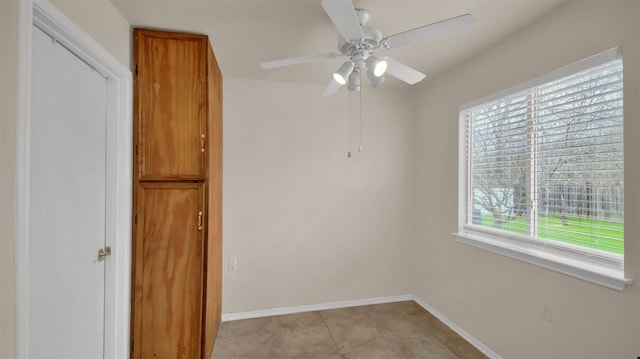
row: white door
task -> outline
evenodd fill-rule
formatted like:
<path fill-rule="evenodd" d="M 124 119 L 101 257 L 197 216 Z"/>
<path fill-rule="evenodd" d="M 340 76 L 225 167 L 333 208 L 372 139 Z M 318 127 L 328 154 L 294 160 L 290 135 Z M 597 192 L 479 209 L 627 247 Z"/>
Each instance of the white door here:
<path fill-rule="evenodd" d="M 28 358 L 100 358 L 104 357 L 105 291 L 105 261 L 98 261 L 98 250 L 106 246 L 105 230 L 106 152 L 106 105 L 107 83 L 105 78 L 41 30 L 33 26 L 33 50 L 31 124 L 29 139 L 30 150 L 28 215 L 29 244 L 28 253 L 27 354 Z"/>

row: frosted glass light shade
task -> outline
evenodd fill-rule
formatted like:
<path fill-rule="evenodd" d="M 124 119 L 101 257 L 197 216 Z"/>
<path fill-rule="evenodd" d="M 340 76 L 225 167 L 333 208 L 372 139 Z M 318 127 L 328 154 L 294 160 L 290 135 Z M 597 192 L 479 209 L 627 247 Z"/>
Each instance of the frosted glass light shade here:
<path fill-rule="evenodd" d="M 333 74 L 333 78 L 341 85 L 345 85 L 347 82 L 347 80 L 353 71 L 355 66 L 352 62 L 347 61 Z"/>
<path fill-rule="evenodd" d="M 379 77 L 381 76 L 386 72 L 388 64 L 385 58 L 378 58 L 374 56 L 369 56 L 371 57 L 367 58 L 366 63 L 368 70 L 370 70 L 375 77 Z"/>
<path fill-rule="evenodd" d="M 349 77 L 348 90 L 351 91 L 359 91 L 360 89 L 360 71 L 358 70 L 354 70 Z"/>

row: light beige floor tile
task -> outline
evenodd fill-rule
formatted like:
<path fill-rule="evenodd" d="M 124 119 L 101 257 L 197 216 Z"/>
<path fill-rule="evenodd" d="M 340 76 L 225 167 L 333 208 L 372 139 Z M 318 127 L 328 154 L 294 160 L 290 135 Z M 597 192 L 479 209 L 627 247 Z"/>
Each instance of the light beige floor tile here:
<path fill-rule="evenodd" d="M 261 318 L 247 319 L 234 321 L 229 330 L 229 335 L 232 337 L 251 335 L 262 333 L 266 335 L 275 335 L 279 334 L 279 326 L 276 317 L 265 317 Z"/>
<path fill-rule="evenodd" d="M 371 312 L 365 309 L 365 307 L 350 307 L 346 308 L 341 308 L 329 310 L 318 311 L 325 320 L 330 318 L 339 319 L 352 319 L 367 318 L 371 317 Z"/>
<path fill-rule="evenodd" d="M 228 321 L 226 322 L 222 322 L 220 326 L 220 328 L 218 332 L 218 338 L 224 338 L 229 337 L 231 328 L 231 326 L 236 322 L 232 321 Z"/>
<path fill-rule="evenodd" d="M 292 355 L 290 356 L 285 354 L 280 358 L 283 359 L 343 359 L 343 356 L 339 354 L 321 355 Z"/>
<path fill-rule="evenodd" d="M 308 312 L 277 316 L 276 318 L 281 329 L 284 328 L 293 329 L 308 326 L 315 326 L 323 324 L 323 318 L 318 311 L 313 312 Z"/>
<path fill-rule="evenodd" d="M 458 358 L 479 359 L 487 358 L 482 353 L 436 318 L 413 301 L 402 302 L 301 313 L 263 318 L 224 322 L 217 340 L 212 359 L 374 359 L 378 358 L 391 359 L 454 359 Z"/>
<path fill-rule="evenodd" d="M 399 302 L 380 304 L 372 305 L 361 307 L 379 315 L 393 313 L 402 313 L 406 314 L 427 313 L 423 308 L 414 301 L 403 301 Z"/>
<path fill-rule="evenodd" d="M 339 354 L 338 350 L 326 326 L 322 325 L 310 326 L 300 327 L 293 330 L 283 328 L 281 336 L 281 351 L 285 357 L 304 357 Z"/>
<path fill-rule="evenodd" d="M 346 353 L 360 350 L 369 346 L 371 343 L 382 339 L 382 335 L 379 331 L 375 321 L 369 318 L 354 318 L 348 319 L 329 318 L 324 321 L 331 334 L 338 348 L 341 353 Z"/>
<path fill-rule="evenodd" d="M 266 336 L 263 334 L 258 335 L 248 335 L 241 337 L 230 338 L 225 350 L 225 359 L 260 359 L 262 358 L 267 359 L 278 358 L 283 356 L 281 338 L 278 336 Z"/>

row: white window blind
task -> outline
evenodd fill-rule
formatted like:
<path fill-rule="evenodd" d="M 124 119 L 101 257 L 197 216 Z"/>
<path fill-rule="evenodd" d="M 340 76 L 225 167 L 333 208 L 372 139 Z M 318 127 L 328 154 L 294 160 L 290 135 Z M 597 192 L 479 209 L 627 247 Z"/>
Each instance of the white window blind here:
<path fill-rule="evenodd" d="M 465 106 L 461 110 L 461 190 L 460 233 L 466 242 L 470 239 L 501 247 L 511 252 L 559 263 L 561 267 L 577 267 L 610 277 L 623 278 L 624 230 L 623 95 L 623 70 L 620 49 L 615 49 L 564 68 L 501 93 Z"/>

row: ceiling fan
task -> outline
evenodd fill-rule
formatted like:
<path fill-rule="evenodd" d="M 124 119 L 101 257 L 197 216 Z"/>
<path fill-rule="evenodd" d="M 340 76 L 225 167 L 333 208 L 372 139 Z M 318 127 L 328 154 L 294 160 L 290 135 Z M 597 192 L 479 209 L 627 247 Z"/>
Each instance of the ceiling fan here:
<path fill-rule="evenodd" d="M 424 79 L 426 75 L 389 57 L 377 57 L 372 54 L 380 49 L 392 49 L 427 42 L 461 34 L 470 31 L 473 27 L 475 20 L 470 14 L 463 15 L 427 25 L 386 37 L 377 29 L 367 24 L 370 16 L 367 10 L 354 8 L 351 0 L 321 0 L 321 5 L 336 27 L 339 33 L 337 48 L 339 52 L 335 52 L 263 62 L 259 65 L 265 69 L 269 69 L 330 59 L 344 56 L 349 58 L 333 75 L 333 77 L 323 92 L 323 96 L 329 96 L 337 93 L 342 85 L 346 85 L 349 91 L 360 91 L 360 72 L 366 72 L 371 84 L 376 88 L 385 81 L 384 74 L 389 74 L 409 84 L 414 84 Z"/>

